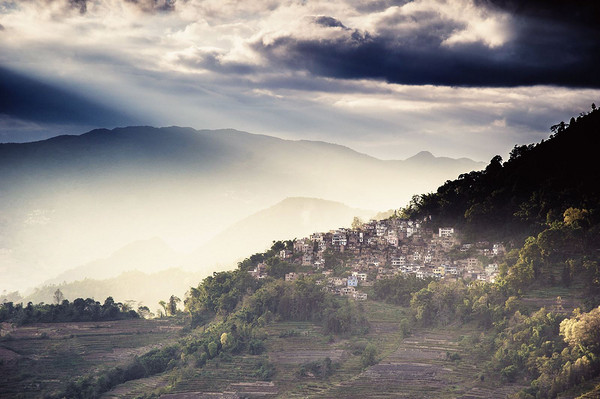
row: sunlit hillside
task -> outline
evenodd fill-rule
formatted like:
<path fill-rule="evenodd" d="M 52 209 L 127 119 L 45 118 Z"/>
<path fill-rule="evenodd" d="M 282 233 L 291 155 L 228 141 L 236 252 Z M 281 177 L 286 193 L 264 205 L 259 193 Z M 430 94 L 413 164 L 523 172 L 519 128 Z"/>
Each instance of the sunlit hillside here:
<path fill-rule="evenodd" d="M 63 136 L 43 141 L 23 144 L 0 144 L 0 183 L 3 187 L 0 208 L 3 219 L 0 229 L 1 267 L 7 290 L 20 289 L 53 278 L 69 269 L 107 257 L 131 243 L 157 237 L 179 253 L 192 252 L 235 223 L 288 197 L 301 196 L 334 200 L 355 208 L 385 210 L 402 205 L 415 192 L 431 189 L 448 178 L 454 178 L 460 173 L 480 168 L 482 164 L 464 159 L 457 160 L 420 156 L 403 161 L 382 161 L 342 146 L 319 142 L 286 140 L 231 130 L 199 131 L 188 128 L 170 128 L 133 127 L 110 130 L 100 129 L 78 136 Z M 277 231 L 293 238 L 297 231 Z M 204 269 L 213 267 L 215 263 L 197 265 Z M 176 265 L 176 261 L 168 261 L 164 268 Z"/>

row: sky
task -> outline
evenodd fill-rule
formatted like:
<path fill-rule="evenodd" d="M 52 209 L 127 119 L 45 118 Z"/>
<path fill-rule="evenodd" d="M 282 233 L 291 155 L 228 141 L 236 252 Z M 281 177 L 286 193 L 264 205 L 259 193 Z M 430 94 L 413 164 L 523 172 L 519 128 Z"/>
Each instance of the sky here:
<path fill-rule="evenodd" d="M 79 134 L 95 128 L 133 125 L 188 126 L 200 129 L 231 128 L 290 139 L 319 140 L 341 144 L 382 159 L 403 159 L 425 149 L 439 156 L 464 157 L 487 161 L 497 154 L 506 156 L 514 145 L 536 142 L 550 135 L 549 126 L 588 110 L 593 102 L 600 103 L 600 7 L 591 0 L 373 0 L 303 0 L 0 0 L 0 142 L 24 142 L 62 134 Z"/>

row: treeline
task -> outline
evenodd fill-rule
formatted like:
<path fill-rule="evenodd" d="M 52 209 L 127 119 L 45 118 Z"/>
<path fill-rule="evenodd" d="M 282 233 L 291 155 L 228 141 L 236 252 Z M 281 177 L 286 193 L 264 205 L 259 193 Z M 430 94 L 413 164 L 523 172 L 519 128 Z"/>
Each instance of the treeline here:
<path fill-rule="evenodd" d="M 0 305 L 0 322 L 8 322 L 20 325 L 34 323 L 71 322 L 94 321 L 104 321 L 126 319 L 139 318 L 138 313 L 125 304 L 121 303 L 115 302 L 112 297 L 108 297 L 103 304 L 90 298 L 84 299 L 78 298 L 71 302 L 65 299 L 59 304 L 45 304 L 43 303 L 35 305 L 30 302 L 25 306 L 21 303 L 15 304 L 11 302 L 7 302 Z"/>
<path fill-rule="evenodd" d="M 552 127 L 553 134 L 548 139 L 536 144 L 517 146 L 511 151 L 509 161 L 503 162 L 500 156 L 495 156 L 484 170 L 460 175 L 456 180 L 448 181 L 435 192 L 414 197 L 410 205 L 403 210 L 404 216 L 422 219 L 431 216 L 432 223 L 438 225 L 451 224 L 474 236 L 486 236 L 500 240 L 505 238 L 524 237 L 537 233 L 541 227 L 561 219 L 565 210 L 571 207 L 588 210 L 594 222 L 599 218 L 600 191 L 597 184 L 597 178 L 600 174 L 600 166 L 597 161 L 597 149 L 600 143 L 600 113 L 594 105 L 590 113 L 583 113 L 566 124 L 562 122 Z"/>

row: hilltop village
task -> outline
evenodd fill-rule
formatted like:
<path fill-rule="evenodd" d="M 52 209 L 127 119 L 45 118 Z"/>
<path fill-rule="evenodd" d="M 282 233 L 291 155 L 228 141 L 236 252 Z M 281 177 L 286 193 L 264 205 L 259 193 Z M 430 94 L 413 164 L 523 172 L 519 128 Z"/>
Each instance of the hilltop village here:
<path fill-rule="evenodd" d="M 503 244 L 484 241 L 474 242 L 462 242 L 460 233 L 453 227 L 443 227 L 435 231 L 424 227 L 422 223 L 395 217 L 383 220 L 372 220 L 366 223 L 362 223 L 355 219 L 352 228 L 341 228 L 324 233 L 314 233 L 310 237 L 294 240 L 292 245 L 279 251 L 278 259 L 296 265 L 296 271 L 285 274 L 285 281 L 293 281 L 304 275 L 317 275 L 317 283 L 323 285 L 326 290 L 339 295 L 351 297 L 357 300 L 367 300 L 367 294 L 360 288 L 372 286 L 375 281 L 401 275 L 413 275 L 419 279 L 459 279 L 494 282 L 498 273 L 498 261 L 503 257 L 505 250 Z M 266 263 L 260 263 L 249 273 L 259 280 L 268 276 Z M 337 262 L 338 267 L 331 267 L 332 259 Z"/>

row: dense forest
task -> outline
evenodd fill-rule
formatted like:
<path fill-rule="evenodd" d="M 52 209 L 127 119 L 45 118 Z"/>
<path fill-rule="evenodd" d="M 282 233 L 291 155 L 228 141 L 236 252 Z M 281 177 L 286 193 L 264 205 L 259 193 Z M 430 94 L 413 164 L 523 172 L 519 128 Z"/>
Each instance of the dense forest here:
<path fill-rule="evenodd" d="M 546 226 L 563 220 L 563 213 L 569 208 L 586 209 L 588 223 L 596 225 L 599 219 L 600 193 L 598 186 L 599 167 L 596 154 L 600 143 L 600 113 L 593 104 L 591 111 L 572 118 L 568 124 L 561 122 L 551 128 L 553 135 L 537 144 L 515 146 L 506 162 L 499 156 L 494 157 L 485 169 L 460 175 L 458 179 L 447 182 L 432 193 L 415 196 L 405 211 L 405 216 L 414 218 L 429 217 L 437 225 L 452 224 L 461 227 L 466 234 L 482 235 L 502 240 L 512 240 L 537 233 Z"/>

